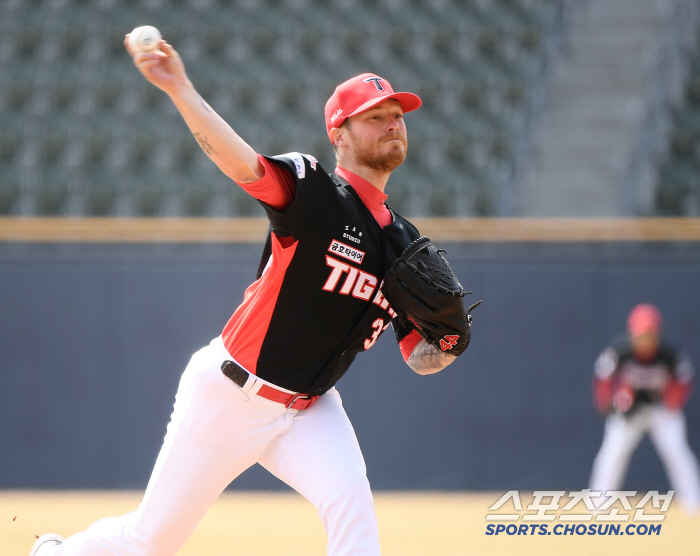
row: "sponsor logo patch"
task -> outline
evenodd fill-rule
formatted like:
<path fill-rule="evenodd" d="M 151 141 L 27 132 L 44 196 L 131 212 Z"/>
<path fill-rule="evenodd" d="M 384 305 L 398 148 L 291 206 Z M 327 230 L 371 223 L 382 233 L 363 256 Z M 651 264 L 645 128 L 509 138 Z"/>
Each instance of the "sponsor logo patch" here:
<path fill-rule="evenodd" d="M 296 152 L 290 152 L 292 153 L 287 153 L 282 156 L 287 158 L 293 162 L 295 166 L 297 175 L 299 179 L 303 179 L 305 176 L 305 165 L 301 154 Z"/>
<path fill-rule="evenodd" d="M 364 252 L 336 240 L 333 240 L 328 250 L 333 253 L 356 263 L 361 264 L 365 254 Z"/>
<path fill-rule="evenodd" d="M 303 179 L 305 176 L 305 170 L 304 157 L 309 161 L 311 168 L 315 171 L 317 167 L 317 160 L 313 156 L 296 152 L 289 152 L 280 156 L 287 158 L 293 162 L 295 166 L 297 175 L 299 179 Z"/>
<path fill-rule="evenodd" d="M 301 154 L 308 160 L 309 160 L 311 168 L 315 171 L 317 167 L 317 159 L 311 155 L 305 154 Z"/>

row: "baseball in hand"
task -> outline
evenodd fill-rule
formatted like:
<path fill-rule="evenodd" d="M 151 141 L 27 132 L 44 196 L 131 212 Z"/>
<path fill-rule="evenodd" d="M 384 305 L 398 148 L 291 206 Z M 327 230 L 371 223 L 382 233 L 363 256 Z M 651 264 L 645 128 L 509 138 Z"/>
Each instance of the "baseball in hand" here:
<path fill-rule="evenodd" d="M 134 29 L 129 36 L 128 43 L 133 52 L 149 52 L 157 49 L 160 41 L 162 37 L 160 31 L 156 28 L 152 26 L 142 26 Z"/>

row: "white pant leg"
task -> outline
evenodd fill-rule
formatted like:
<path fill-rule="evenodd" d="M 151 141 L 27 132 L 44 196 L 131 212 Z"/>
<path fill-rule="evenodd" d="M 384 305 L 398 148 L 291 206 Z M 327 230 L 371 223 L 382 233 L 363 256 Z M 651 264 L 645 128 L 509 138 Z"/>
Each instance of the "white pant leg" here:
<path fill-rule="evenodd" d="M 269 471 L 303 495 L 317 508 L 328 537 L 327 555 L 332 556 L 379 556 L 380 552 L 377 520 L 363 457 L 352 426 L 345 412 L 339 393 L 333 388 L 323 396 L 308 410 L 299 411 L 291 428 L 272 442 L 259 462 Z"/>
<path fill-rule="evenodd" d="M 654 413 L 651 424 L 651 439 L 663 463 L 672 487 L 676 491 L 681 502 L 687 511 L 694 512 L 700 508 L 700 472 L 698 466 L 698 462 L 687 441 L 686 430 L 686 422 L 683 412 L 679 410 L 669 410 L 662 405 L 654 406 Z"/>
<path fill-rule="evenodd" d="M 618 413 L 614 413 L 607 417 L 602 445 L 594 461 L 590 482 L 591 490 L 603 492 L 620 489 L 623 485 L 631 457 L 646 432 L 648 428 L 648 408 L 643 407 L 627 418 Z"/>
<path fill-rule="evenodd" d="M 228 356 L 219 338 L 193 356 L 181 379 L 171 420 L 143 500 L 136 512 L 119 517 L 98 521 L 85 531 L 67 539 L 57 552 L 58 556 L 171 556 L 177 553 L 208 509 L 227 485 L 261 456 L 271 440 L 289 427 L 294 416 L 281 405 L 246 393 L 223 375 L 220 369 L 221 362 Z"/>

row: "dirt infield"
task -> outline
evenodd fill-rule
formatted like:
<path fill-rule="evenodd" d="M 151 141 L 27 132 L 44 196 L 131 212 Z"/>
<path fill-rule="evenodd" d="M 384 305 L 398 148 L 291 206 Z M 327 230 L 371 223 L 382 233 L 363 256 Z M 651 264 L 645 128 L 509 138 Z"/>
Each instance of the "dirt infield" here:
<path fill-rule="evenodd" d="M 458 556 L 474 555 L 505 556 L 551 555 L 584 556 L 608 554 L 638 556 L 669 554 L 676 556 L 694 555 L 700 553 L 700 517 L 687 518 L 677 507 L 671 506 L 659 534 L 639 536 L 592 536 L 486 535 L 486 516 L 488 509 L 503 493 L 401 493 L 379 492 L 375 496 L 382 541 L 383 556 Z M 314 508 L 296 493 L 251 493 L 227 492 L 214 505 L 179 555 L 184 556 L 213 556 L 220 554 L 251 556 L 321 556 L 325 554 L 325 535 Z M 0 491 L 0 556 L 27 556 L 36 535 L 52 531 L 67 536 L 82 530 L 99 518 L 127 513 L 137 507 L 141 493 L 132 491 L 82 491 L 68 492 Z"/>

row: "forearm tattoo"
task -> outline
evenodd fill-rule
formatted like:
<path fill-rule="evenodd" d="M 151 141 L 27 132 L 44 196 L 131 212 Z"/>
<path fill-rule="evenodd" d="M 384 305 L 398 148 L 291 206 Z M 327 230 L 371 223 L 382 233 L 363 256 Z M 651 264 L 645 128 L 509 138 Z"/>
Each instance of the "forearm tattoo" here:
<path fill-rule="evenodd" d="M 205 153 L 209 156 L 216 155 L 217 153 L 209 143 L 206 136 L 198 132 L 194 132 L 193 134 L 196 139 Z"/>
<path fill-rule="evenodd" d="M 417 373 L 423 375 L 437 373 L 455 360 L 455 356 L 447 354 L 439 350 L 434 346 L 423 340 L 416 345 L 407 361 L 408 366 Z"/>

